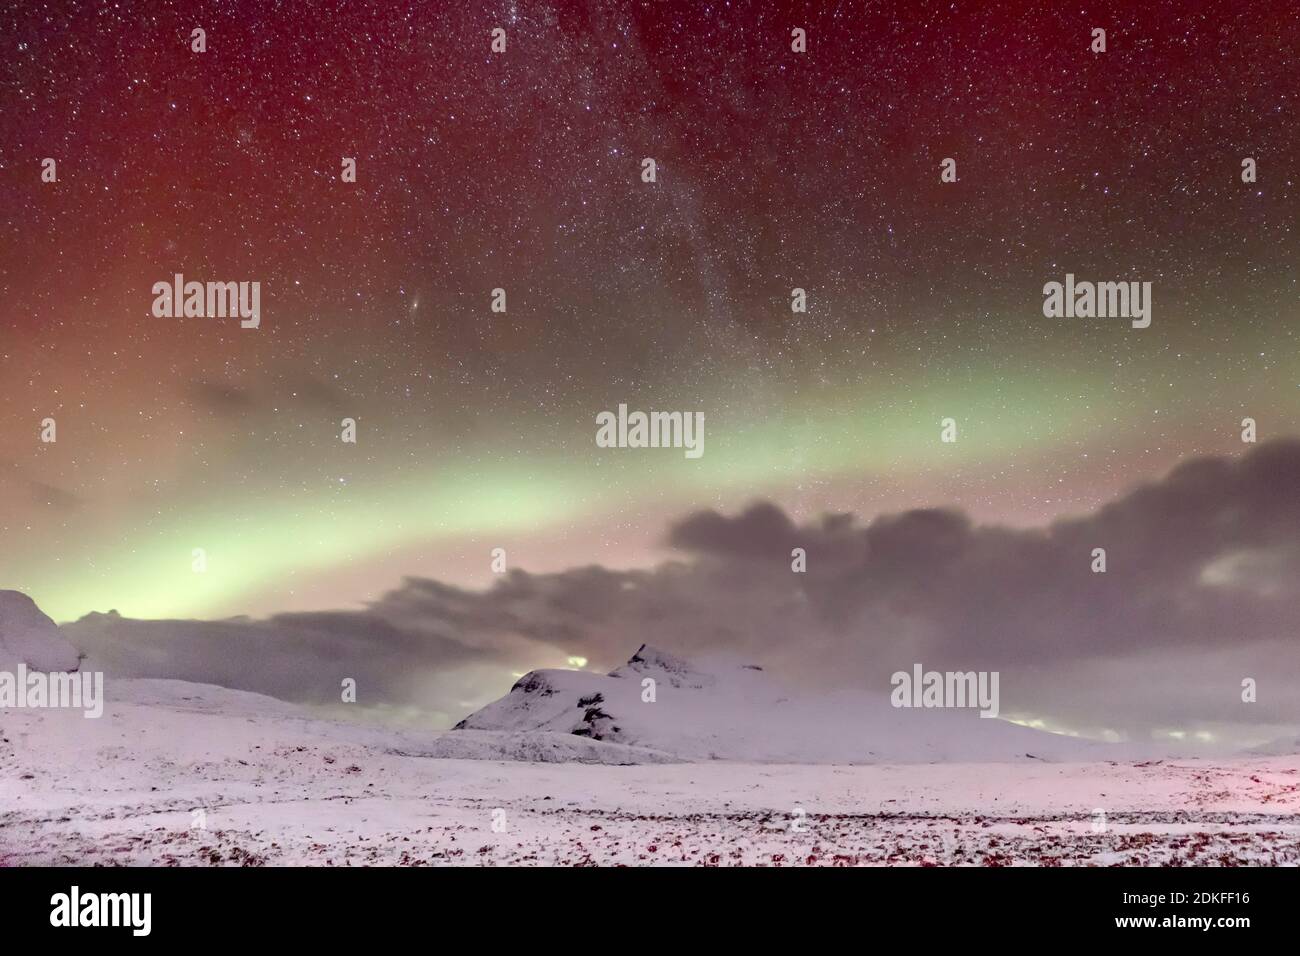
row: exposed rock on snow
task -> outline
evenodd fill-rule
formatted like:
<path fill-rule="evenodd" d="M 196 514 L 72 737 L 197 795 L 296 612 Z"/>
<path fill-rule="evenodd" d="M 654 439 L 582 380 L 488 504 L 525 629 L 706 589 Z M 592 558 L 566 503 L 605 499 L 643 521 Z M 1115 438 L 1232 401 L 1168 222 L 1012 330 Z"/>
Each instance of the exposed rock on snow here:
<path fill-rule="evenodd" d="M 0 589 L 0 669 L 13 670 L 20 662 L 32 669 L 43 671 L 76 671 L 80 665 L 77 650 L 63 637 L 54 621 L 44 614 L 30 597 L 18 591 Z"/>
<path fill-rule="evenodd" d="M 759 668 L 722 660 L 694 663 L 649 646 L 642 646 L 625 664 L 606 675 L 570 670 L 538 670 L 523 676 L 504 697 L 467 716 L 454 729 L 509 732 L 546 731 L 673 754 L 684 760 L 716 759 L 800 763 L 868 763 L 885 762 L 1083 760 L 1120 755 L 1108 745 L 1042 732 L 1000 720 L 979 718 L 974 710 L 901 710 L 891 707 L 887 695 L 855 692 L 801 694 L 778 684 Z M 654 680 L 653 702 L 646 690 L 645 679 Z"/>
<path fill-rule="evenodd" d="M 711 686 L 716 682 L 712 675 L 693 669 L 686 660 L 647 645 L 643 644 L 627 663 L 611 672 L 610 677 L 631 677 L 638 681 L 647 675 L 659 681 L 667 681 L 671 686 L 701 689 Z"/>

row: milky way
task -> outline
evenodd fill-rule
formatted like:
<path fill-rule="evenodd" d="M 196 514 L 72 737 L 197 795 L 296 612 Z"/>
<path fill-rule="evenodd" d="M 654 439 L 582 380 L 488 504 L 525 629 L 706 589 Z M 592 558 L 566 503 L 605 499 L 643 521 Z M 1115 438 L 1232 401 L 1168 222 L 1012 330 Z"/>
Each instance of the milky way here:
<path fill-rule="evenodd" d="M 58 619 L 111 608 L 143 618 L 343 607 L 378 595 L 408 573 L 483 584 L 495 546 L 530 570 L 657 560 L 669 521 L 702 507 L 731 511 L 762 497 L 803 520 L 829 510 L 873 514 L 930 504 L 961 507 L 983 520 L 1027 525 L 1089 510 L 1195 454 L 1241 454 L 1241 419 L 1256 418 L 1262 440 L 1300 432 L 1296 257 L 1300 20 L 1283 4 L 1221 5 L 1213 14 L 1175 3 L 529 4 L 31 2 L 0 15 L 0 294 L 0 586 L 23 588 Z M 620 404 L 704 414 L 706 454 L 596 447 L 595 416 Z M 262 325 L 244 330 L 235 319 L 154 317 L 150 287 L 174 276 L 261 283 Z M 1042 287 L 1066 276 L 1152 283 L 1153 323 L 1044 316 Z M 356 445 L 339 441 L 343 418 L 357 421 Z M 807 313 L 791 312 L 791 289 L 807 290 Z M 940 420 L 951 417 L 959 441 L 940 443 Z M 942 159 L 956 159 L 957 182 L 940 182 Z M 807 30 L 807 53 L 792 51 L 792 28 Z M 1108 31 L 1105 53 L 1090 50 L 1094 27 Z M 57 421 L 57 442 L 39 441 L 45 418 Z M 356 159 L 355 184 L 340 177 L 342 158 Z M 192 573 L 194 548 L 208 555 L 206 574 Z M 56 160 L 57 182 L 42 182 L 43 159 Z M 506 312 L 490 309 L 494 288 L 507 291 Z M 1258 162 L 1256 182 L 1241 181 L 1246 157 Z"/>

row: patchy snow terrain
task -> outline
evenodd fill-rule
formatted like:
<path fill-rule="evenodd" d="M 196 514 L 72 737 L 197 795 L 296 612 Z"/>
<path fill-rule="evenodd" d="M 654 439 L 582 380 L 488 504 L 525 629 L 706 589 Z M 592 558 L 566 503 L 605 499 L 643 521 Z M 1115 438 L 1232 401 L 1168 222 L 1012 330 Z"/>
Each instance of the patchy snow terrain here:
<path fill-rule="evenodd" d="M 0 710 L 0 864 L 520 864 L 823 865 L 874 864 L 1293 864 L 1300 861 L 1300 756 L 1212 760 L 831 765 L 801 765 L 723 761 L 662 763 L 667 755 L 569 734 L 462 730 L 429 737 L 311 719 L 288 705 L 248 693 L 171 681 L 120 681 L 109 684 L 107 711 L 98 721 L 68 710 Z"/>
<path fill-rule="evenodd" d="M 0 865 L 49 864 L 259 865 L 294 864 L 1024 865 L 1295 864 L 1300 861 L 1300 758 L 1281 741 L 1264 753 L 1217 759 L 1136 759 L 1129 750 L 1044 733 L 964 711 L 895 711 L 886 699 L 849 695 L 796 698 L 757 669 L 725 663 L 694 665 L 645 646 L 611 675 L 542 670 L 524 676 L 506 696 L 471 715 L 454 731 L 428 734 L 320 719 L 295 706 L 257 694 L 174 680 L 109 680 L 103 717 L 89 720 L 77 709 L 0 708 Z M 0 647 L 32 666 L 76 667 L 76 653 L 29 600 L 0 592 Z M 655 681 L 655 701 L 642 698 L 647 677 Z"/>

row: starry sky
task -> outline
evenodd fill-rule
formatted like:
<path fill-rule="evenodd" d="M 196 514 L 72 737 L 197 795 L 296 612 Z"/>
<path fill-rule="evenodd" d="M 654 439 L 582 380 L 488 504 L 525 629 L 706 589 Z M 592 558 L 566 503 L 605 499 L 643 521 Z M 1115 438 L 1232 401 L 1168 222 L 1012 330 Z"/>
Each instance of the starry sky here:
<path fill-rule="evenodd" d="M 490 549 L 505 548 L 509 567 L 549 573 L 581 565 L 646 568 L 672 554 L 671 523 L 702 508 L 733 514 L 761 499 L 802 523 L 828 511 L 873 517 L 932 504 L 1019 529 L 1090 512 L 1191 457 L 1242 455 L 1241 418 L 1255 417 L 1262 441 L 1300 434 L 1300 311 L 1297 307 L 1300 21 L 1284 4 L 859 2 L 750 3 L 26 2 L 0 12 L 0 586 L 23 589 L 58 621 L 112 608 L 136 618 L 215 617 L 362 607 L 410 574 L 473 588 L 491 584 Z M 1120 319 L 1044 319 L 1042 285 L 1065 277 L 1153 282 L 1153 324 L 1139 331 Z M 595 415 L 618 406 L 703 412 L 706 454 L 595 447 Z M 226 319 L 153 317 L 151 286 L 181 272 L 188 279 L 261 281 L 261 328 Z M 807 289 L 808 313 L 791 313 L 791 288 Z M 343 417 L 358 422 L 356 445 L 338 440 Z M 341 157 L 357 158 L 357 182 L 340 181 Z M 942 418 L 957 420 L 958 442 L 939 442 Z M 1090 52 L 1092 27 L 1107 29 L 1107 52 Z M 956 158 L 958 182 L 940 182 L 942 158 Z M 1241 158 L 1257 160 L 1258 182 L 1241 182 Z M 57 420 L 57 442 L 38 440 L 44 417 Z M 790 50 L 794 26 L 807 29 L 807 53 Z M 57 183 L 40 181 L 44 157 L 57 160 Z M 206 53 L 190 50 L 192 28 L 206 30 Z M 657 182 L 641 181 L 643 158 L 657 160 Z M 489 308 L 496 287 L 507 290 L 506 314 Z M 492 28 L 506 30 L 506 52 L 490 50 Z M 206 550 L 207 573 L 192 571 L 193 548 Z"/>

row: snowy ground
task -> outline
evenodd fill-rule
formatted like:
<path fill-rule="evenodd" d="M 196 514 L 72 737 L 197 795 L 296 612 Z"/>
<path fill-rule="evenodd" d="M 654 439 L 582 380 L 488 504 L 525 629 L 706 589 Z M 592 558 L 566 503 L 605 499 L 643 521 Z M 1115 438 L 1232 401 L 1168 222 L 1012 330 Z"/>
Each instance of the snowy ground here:
<path fill-rule="evenodd" d="M 0 864 L 413 864 L 909 865 L 1300 864 L 1300 756 L 1130 762 L 886 764 L 862 766 L 667 762 L 663 755 L 556 734 L 508 735 L 469 731 L 423 737 L 303 718 L 295 709 L 252 695 L 167 682 L 140 682 L 132 703 L 115 702 L 98 721 L 68 711 L 0 710 Z M 634 765 L 477 759 L 506 753 L 542 760 L 644 761 Z M 194 826 L 200 808 L 207 827 Z"/>

